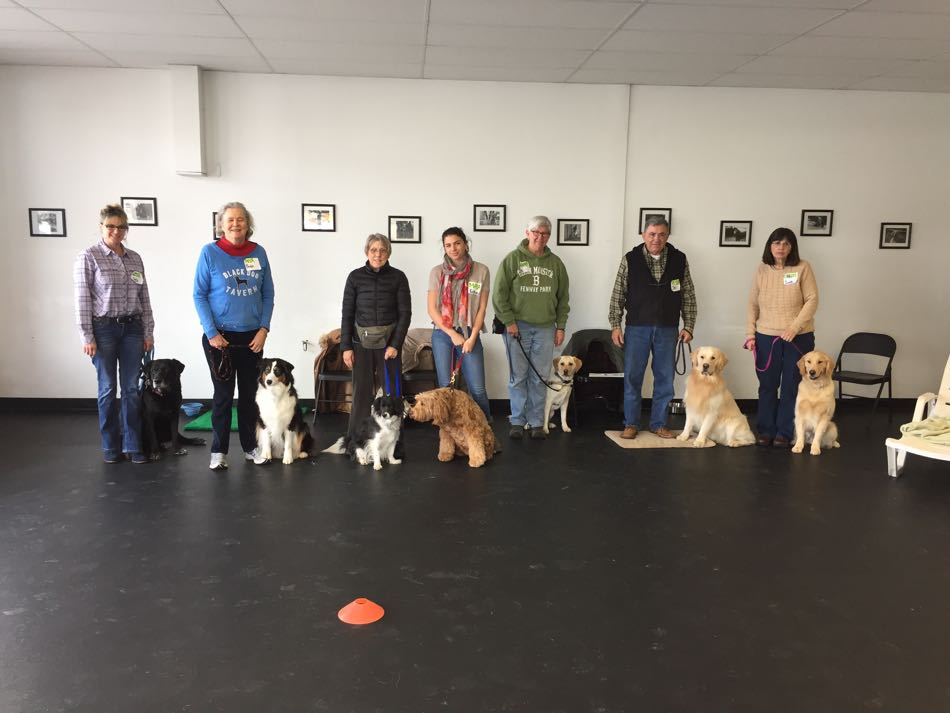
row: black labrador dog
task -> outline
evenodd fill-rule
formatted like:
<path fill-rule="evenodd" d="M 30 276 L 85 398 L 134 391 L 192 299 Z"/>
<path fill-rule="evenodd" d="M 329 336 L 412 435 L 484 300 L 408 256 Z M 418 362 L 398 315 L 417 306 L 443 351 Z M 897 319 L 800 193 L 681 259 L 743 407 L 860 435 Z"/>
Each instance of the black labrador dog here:
<path fill-rule="evenodd" d="M 205 445 L 205 439 L 198 437 L 192 438 L 179 434 L 179 417 L 182 400 L 181 374 L 185 367 L 181 362 L 175 359 L 156 359 L 147 364 L 143 369 L 143 387 L 141 397 L 142 426 L 141 431 L 143 453 L 151 460 L 158 460 L 165 448 L 163 444 L 170 443 L 174 453 L 178 455 L 184 455 L 188 452 L 183 445 Z"/>

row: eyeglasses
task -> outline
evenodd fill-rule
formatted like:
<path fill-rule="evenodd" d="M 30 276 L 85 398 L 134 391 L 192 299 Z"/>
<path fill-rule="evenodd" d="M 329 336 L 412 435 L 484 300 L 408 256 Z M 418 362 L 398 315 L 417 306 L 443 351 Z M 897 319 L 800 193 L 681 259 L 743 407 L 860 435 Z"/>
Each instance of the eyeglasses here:
<path fill-rule="evenodd" d="M 129 231 L 129 226 L 127 225 L 99 224 L 106 230 L 109 231 L 116 231 L 122 233 Z"/>
<path fill-rule="evenodd" d="M 550 238 L 551 234 L 548 230 L 548 232 L 535 230 L 530 230 L 529 232 L 536 237 L 541 238 Z"/>

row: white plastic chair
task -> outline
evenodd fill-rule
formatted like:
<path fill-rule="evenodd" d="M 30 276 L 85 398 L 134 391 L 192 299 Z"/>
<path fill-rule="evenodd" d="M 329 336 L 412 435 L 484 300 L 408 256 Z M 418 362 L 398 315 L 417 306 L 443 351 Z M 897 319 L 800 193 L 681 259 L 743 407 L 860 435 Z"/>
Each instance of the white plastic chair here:
<path fill-rule="evenodd" d="M 918 437 L 902 434 L 901 439 L 889 438 L 885 441 L 887 451 L 888 473 L 891 477 L 898 477 L 902 472 L 907 453 L 950 462 L 950 446 L 939 445 Z M 913 417 L 914 422 L 923 420 L 931 416 L 950 418 L 950 358 L 948 358 L 938 394 L 930 393 L 922 394 L 917 400 Z"/>

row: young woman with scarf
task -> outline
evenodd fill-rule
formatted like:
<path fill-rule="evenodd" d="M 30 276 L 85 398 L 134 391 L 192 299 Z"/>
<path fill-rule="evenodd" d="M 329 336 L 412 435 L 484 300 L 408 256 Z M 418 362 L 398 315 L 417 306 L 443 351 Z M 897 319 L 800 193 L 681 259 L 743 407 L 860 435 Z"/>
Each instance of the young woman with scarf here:
<path fill-rule="evenodd" d="M 428 312 L 433 322 L 432 349 L 439 387 L 449 386 L 453 373 L 460 369 L 471 396 L 489 419 L 490 408 L 485 385 L 484 353 L 479 334 L 486 330 L 484 322 L 488 301 L 490 281 L 489 269 L 484 264 L 473 261 L 469 253 L 468 239 L 460 227 L 450 227 L 442 233 L 444 260 L 430 271 L 427 299 Z"/>

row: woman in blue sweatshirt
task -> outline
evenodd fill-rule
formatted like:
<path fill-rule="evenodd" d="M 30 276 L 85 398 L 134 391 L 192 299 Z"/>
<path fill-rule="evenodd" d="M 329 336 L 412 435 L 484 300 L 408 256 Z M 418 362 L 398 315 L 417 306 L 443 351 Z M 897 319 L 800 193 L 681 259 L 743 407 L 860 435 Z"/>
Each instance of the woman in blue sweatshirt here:
<path fill-rule="evenodd" d="M 213 438 L 210 469 L 221 470 L 228 468 L 226 456 L 229 449 L 231 414 L 236 379 L 238 387 L 238 429 L 245 460 L 254 460 L 256 444 L 256 414 L 255 399 L 259 365 L 270 326 L 274 303 L 274 290 L 269 260 L 263 247 L 249 240 L 254 231 L 254 219 L 242 203 L 232 202 L 223 206 L 217 213 L 216 233 L 220 239 L 204 246 L 199 257 L 194 282 L 194 301 L 203 329 L 202 343 L 210 369 L 214 389 L 212 411 Z"/>

